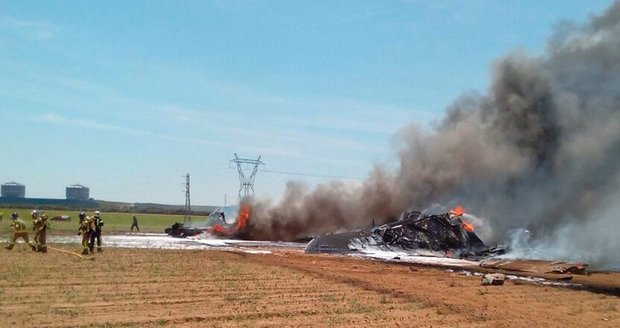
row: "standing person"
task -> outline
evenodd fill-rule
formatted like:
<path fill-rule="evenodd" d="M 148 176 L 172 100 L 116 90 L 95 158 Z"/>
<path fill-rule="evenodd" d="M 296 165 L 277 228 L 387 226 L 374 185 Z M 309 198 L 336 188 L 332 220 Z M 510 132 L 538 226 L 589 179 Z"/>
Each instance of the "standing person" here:
<path fill-rule="evenodd" d="M 137 217 L 134 214 L 133 216 L 133 221 L 131 226 L 131 230 L 132 232 L 134 227 L 135 227 L 139 233 L 139 229 Z"/>
<path fill-rule="evenodd" d="M 79 230 L 77 235 L 82 237 L 82 245 L 83 249 L 82 254 L 84 255 L 88 255 L 89 253 L 89 247 L 90 249 L 89 243 L 91 235 L 94 233 L 93 224 L 91 218 L 85 215 L 84 219 L 81 220 Z"/>
<path fill-rule="evenodd" d="M 100 215 L 100 211 L 95 211 L 94 215 L 92 219 L 92 223 L 94 227 L 94 230 L 90 237 L 90 242 L 89 247 L 91 254 L 94 250 L 95 238 L 97 242 L 97 250 L 98 252 L 102 252 L 101 239 L 101 228 L 104 224 L 104 223 Z"/>
<path fill-rule="evenodd" d="M 0 222 L 1 222 L 3 217 L 3 213 L 1 209 L 0 211 Z"/>
<path fill-rule="evenodd" d="M 81 224 L 84 220 L 86 218 L 86 214 L 84 212 L 80 212 L 79 215 L 79 224 Z"/>
<path fill-rule="evenodd" d="M 10 226 L 13 230 L 12 236 L 8 246 L 4 247 L 9 250 L 13 248 L 17 238 L 23 238 L 26 243 L 31 247 L 33 251 L 37 249 L 29 240 L 26 224 L 24 222 L 19 216 L 16 212 L 11 215 L 12 222 Z"/>
<path fill-rule="evenodd" d="M 48 216 L 43 212 L 36 221 L 35 224 L 35 230 L 34 243 L 36 247 L 36 251 L 45 253 L 47 252 L 46 239 L 46 234 L 49 227 Z"/>
<path fill-rule="evenodd" d="M 35 231 L 35 225 L 37 220 L 39 216 L 38 211 L 36 210 L 32 210 L 31 212 L 32 226 L 32 230 Z"/>

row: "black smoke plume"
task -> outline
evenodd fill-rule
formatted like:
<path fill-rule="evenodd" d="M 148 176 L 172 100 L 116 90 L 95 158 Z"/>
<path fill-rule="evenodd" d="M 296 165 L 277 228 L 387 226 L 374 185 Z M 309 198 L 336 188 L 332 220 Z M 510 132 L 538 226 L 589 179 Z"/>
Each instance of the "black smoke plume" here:
<path fill-rule="evenodd" d="M 400 166 L 394 173 L 377 166 L 360 186 L 352 186 L 339 182 L 329 182 L 311 190 L 298 183 L 290 182 L 282 200 L 277 205 L 265 200 L 256 202 L 252 216 L 252 233 L 255 238 L 290 240 L 303 236 L 369 226 L 373 219 L 379 224 L 391 220 L 407 209 L 424 209 L 436 204 L 451 206 L 460 204 L 483 221 L 477 232 L 488 242 L 505 242 L 509 232 L 516 228 L 526 228 L 533 233 L 528 245 L 539 249 L 539 254 L 575 260 L 584 260 L 600 266 L 620 263 L 620 1 L 616 1 L 601 15 L 591 17 L 585 25 L 565 23 L 559 25 L 543 56 L 532 56 L 521 50 L 514 51 L 493 64 L 491 87 L 485 95 L 464 95 L 448 108 L 442 121 L 432 131 L 413 124 L 402 129 L 397 135 Z"/>

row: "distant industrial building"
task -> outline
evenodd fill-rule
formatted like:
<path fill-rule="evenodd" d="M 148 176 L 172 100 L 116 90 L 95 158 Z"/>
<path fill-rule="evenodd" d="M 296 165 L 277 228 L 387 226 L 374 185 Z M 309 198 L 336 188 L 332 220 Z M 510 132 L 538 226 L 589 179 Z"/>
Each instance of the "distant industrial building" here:
<path fill-rule="evenodd" d="M 2 197 L 13 198 L 24 198 L 25 196 L 25 185 L 20 184 L 16 182 L 7 182 L 9 183 L 2 184 L 1 187 L 1 195 Z"/>
<path fill-rule="evenodd" d="M 89 198 L 89 188 L 85 186 L 78 184 L 74 184 L 76 185 L 70 185 L 66 187 L 66 199 L 69 200 L 88 200 Z"/>

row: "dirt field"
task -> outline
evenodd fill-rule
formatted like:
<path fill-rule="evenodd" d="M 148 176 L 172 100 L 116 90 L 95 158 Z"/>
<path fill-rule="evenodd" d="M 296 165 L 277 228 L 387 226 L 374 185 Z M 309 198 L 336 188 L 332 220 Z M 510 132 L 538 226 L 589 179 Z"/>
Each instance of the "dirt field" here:
<path fill-rule="evenodd" d="M 620 327 L 620 298 L 596 293 L 507 282 L 504 286 L 481 287 L 479 277 L 471 277 L 439 269 L 393 265 L 372 261 L 325 255 L 306 255 L 298 251 L 285 250 L 266 255 L 212 251 L 107 249 L 92 261 L 53 251 L 47 254 L 32 253 L 22 244 L 11 251 L 0 249 L 0 327 L 20 326 L 27 327 L 269 327 L 277 326 L 296 327 L 336 326 L 345 327 L 582 327 Z M 55 245 L 65 250 L 78 251 L 77 246 Z"/>

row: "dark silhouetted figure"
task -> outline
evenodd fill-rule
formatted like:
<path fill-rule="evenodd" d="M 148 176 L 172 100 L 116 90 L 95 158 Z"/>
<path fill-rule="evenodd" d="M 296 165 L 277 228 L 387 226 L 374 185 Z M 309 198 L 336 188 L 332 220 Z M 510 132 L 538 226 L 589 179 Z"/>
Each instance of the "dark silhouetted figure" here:
<path fill-rule="evenodd" d="M 134 214 L 133 219 L 133 221 L 131 226 L 131 230 L 132 232 L 134 228 L 134 226 L 139 233 L 139 229 L 137 217 Z"/>

